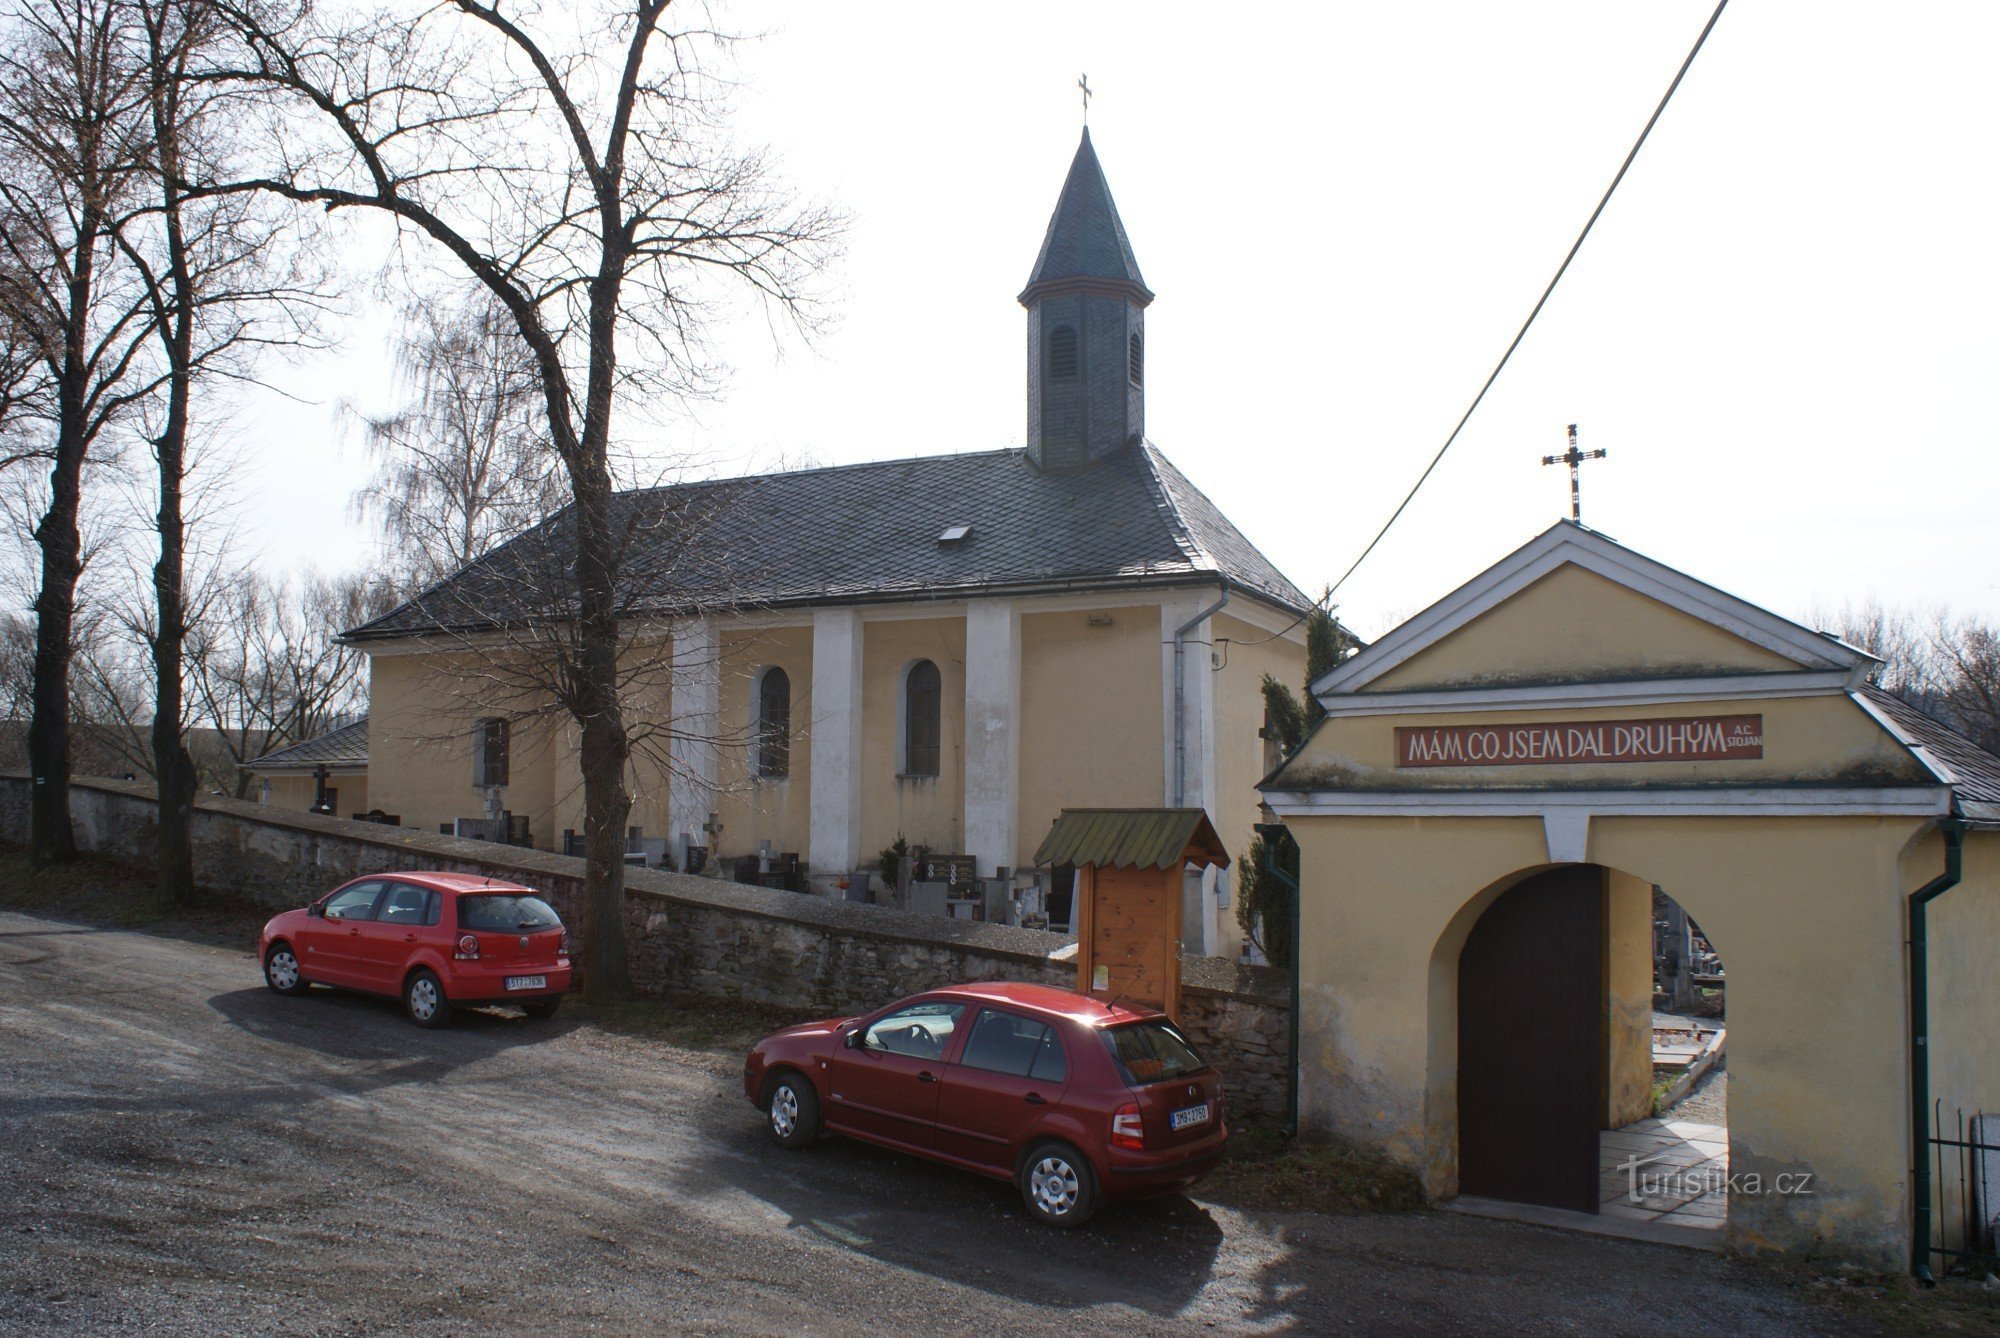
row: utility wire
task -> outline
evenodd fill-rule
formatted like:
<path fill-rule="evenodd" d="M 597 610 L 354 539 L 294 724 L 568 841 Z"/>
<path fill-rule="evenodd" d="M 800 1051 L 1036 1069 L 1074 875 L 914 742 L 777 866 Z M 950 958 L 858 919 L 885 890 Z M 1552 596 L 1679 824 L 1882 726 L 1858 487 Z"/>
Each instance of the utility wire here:
<path fill-rule="evenodd" d="M 1375 549 L 1401 516 L 1443 459 L 1506 366 L 1561 281 L 1645 143 L 1725 9 L 1729 0 L 1720 0 L 1594 210 L 1528 316 L 1454 428 L 1386 522 L 1341 577 L 1332 584 L 1315 606 L 1326 603 Z"/>

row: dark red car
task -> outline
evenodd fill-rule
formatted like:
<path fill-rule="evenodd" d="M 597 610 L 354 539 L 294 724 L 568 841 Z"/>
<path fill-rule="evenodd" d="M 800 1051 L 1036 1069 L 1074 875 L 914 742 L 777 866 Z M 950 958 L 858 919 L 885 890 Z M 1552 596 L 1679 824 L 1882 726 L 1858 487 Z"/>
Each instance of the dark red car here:
<path fill-rule="evenodd" d="M 529 888 L 471 875 L 443 872 L 401 872 L 355 878 L 307 907 L 274 916 L 261 931 L 260 954 L 268 987 L 281 994 L 298 995 L 317 982 L 400 998 L 409 1017 L 421 1026 L 436 1027 L 447 1021 L 455 1005 L 498 1002 L 518 1004 L 534 1019 L 552 1015 L 573 981 L 568 936 L 556 912 Z"/>
<path fill-rule="evenodd" d="M 1056 1225 L 1078 1226 L 1106 1202 L 1182 1190 L 1216 1167 L 1227 1144 L 1222 1083 L 1169 1018 L 1154 1009 L 1115 1006 L 1044 985 L 997 983 L 954 986 L 919 994 L 862 1017 L 830 1020 L 788 1028 L 764 1039 L 749 1053 L 743 1077 L 746 1096 L 767 1114 L 769 1133 L 784 1148 L 804 1147 L 823 1131 L 846 1135 L 1016 1183 L 1032 1216 Z"/>

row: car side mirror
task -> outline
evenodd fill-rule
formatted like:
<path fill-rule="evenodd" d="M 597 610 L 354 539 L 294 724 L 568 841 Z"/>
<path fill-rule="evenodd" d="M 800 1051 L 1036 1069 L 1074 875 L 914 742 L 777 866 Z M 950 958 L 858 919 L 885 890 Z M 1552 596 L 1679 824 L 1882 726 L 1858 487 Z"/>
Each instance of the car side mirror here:
<path fill-rule="evenodd" d="M 862 1047 L 865 1037 L 865 1031 L 857 1025 L 845 1033 L 842 1044 L 846 1049 L 858 1049 Z"/>
<path fill-rule="evenodd" d="M 312 903 L 307 908 L 307 912 L 310 917 L 316 917 L 323 918 L 325 914 L 325 910 L 323 904 L 319 903 Z"/>

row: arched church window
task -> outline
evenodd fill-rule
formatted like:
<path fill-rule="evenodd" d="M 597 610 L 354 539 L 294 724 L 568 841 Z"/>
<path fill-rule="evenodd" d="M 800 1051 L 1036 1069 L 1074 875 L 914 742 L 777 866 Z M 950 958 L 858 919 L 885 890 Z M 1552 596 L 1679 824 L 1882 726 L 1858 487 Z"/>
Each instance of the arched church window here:
<path fill-rule="evenodd" d="M 941 676 L 936 664 L 926 659 L 917 661 L 907 671 L 904 687 L 904 722 L 903 775 L 933 777 L 939 775 L 941 748 Z"/>
<path fill-rule="evenodd" d="M 1135 332 L 1130 335 L 1128 369 L 1130 384 L 1135 387 L 1143 387 L 1144 356 L 1143 338 L 1139 333 Z"/>
<path fill-rule="evenodd" d="M 755 754 L 755 774 L 761 778 L 781 778 L 789 775 L 789 736 L 791 697 L 788 674 L 781 668 L 774 666 L 765 670 L 758 683 L 756 698 L 757 714 L 754 732 Z"/>
<path fill-rule="evenodd" d="M 1049 335 L 1049 375 L 1055 379 L 1071 379 L 1078 375 L 1078 346 L 1076 330 L 1072 326 L 1062 325 L 1054 328 Z"/>

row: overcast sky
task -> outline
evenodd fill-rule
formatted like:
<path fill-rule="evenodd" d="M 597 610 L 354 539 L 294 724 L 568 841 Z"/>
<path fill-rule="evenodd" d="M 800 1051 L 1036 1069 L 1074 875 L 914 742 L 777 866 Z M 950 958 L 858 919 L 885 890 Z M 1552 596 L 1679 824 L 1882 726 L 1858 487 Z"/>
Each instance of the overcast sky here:
<path fill-rule="evenodd" d="M 1092 135 L 1155 302 L 1148 314 L 1148 435 L 1296 582 L 1314 593 L 1346 568 L 1443 439 L 1530 308 L 1709 14 L 1708 0 L 1645 4 L 1008 5 L 722 6 L 723 17 L 768 33 L 741 56 L 738 128 L 745 142 L 769 144 L 799 191 L 837 203 L 853 216 L 847 259 L 831 282 L 839 325 L 813 347 L 777 346 L 758 317 L 725 334 L 734 378 L 726 400 L 646 432 L 662 456 L 699 456 L 708 472 L 740 472 L 778 457 L 834 463 L 1022 445 L 1024 315 L 1017 302 L 1077 141 L 1079 71 L 1090 74 Z M 1398 527 L 1338 595 L 1343 618 L 1372 636 L 1567 514 L 1567 477 L 1538 458 L 1561 450 L 1567 422 L 1611 457 L 1585 467 L 1584 521 L 1632 547 L 1784 614 L 1860 596 L 2000 616 L 2000 463 L 1993 414 L 2000 346 L 1998 5 L 1748 3 L 1732 5 L 1569 275 L 1487 402 Z M 250 539 L 277 565 L 357 566 L 368 547 L 342 506 L 365 467 L 337 424 L 336 399 L 388 405 L 385 320 L 360 318 L 342 350 L 279 374 L 299 404 L 270 398 L 244 420 Z"/>

